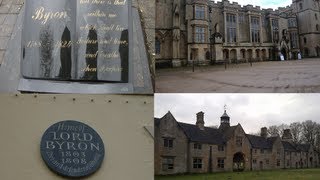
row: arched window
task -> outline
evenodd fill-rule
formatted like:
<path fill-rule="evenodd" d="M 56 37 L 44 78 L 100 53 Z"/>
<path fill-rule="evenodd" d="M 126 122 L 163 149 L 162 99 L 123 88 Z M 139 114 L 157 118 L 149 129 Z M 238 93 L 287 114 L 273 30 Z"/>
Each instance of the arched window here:
<path fill-rule="evenodd" d="M 300 6 L 300 10 L 302 10 L 303 6 L 301 2 L 299 5 Z"/>
<path fill-rule="evenodd" d="M 155 40 L 155 52 L 156 54 L 160 54 L 161 50 L 161 43 L 159 39 L 157 37 Z"/>
<path fill-rule="evenodd" d="M 304 37 L 304 38 L 304 42 L 306 45 L 307 41 L 306 37 Z"/>
<path fill-rule="evenodd" d="M 315 19 L 318 20 L 317 14 L 315 14 Z"/>
<path fill-rule="evenodd" d="M 319 25 L 317 23 L 316 27 L 316 31 L 319 31 Z"/>

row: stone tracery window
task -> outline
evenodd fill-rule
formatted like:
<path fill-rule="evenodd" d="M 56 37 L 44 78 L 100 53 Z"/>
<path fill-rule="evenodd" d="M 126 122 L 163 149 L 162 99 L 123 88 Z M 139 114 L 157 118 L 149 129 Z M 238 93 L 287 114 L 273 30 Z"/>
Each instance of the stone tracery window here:
<path fill-rule="evenodd" d="M 201 26 L 196 26 L 195 29 L 194 38 L 195 42 L 200 43 L 205 43 L 205 33 L 206 35 L 205 30 L 205 28 Z"/>
<path fill-rule="evenodd" d="M 297 23 L 296 18 L 289 18 L 288 20 L 288 24 L 289 28 L 292 27 L 297 27 Z"/>
<path fill-rule="evenodd" d="M 252 42 L 256 43 L 260 42 L 260 22 L 259 17 L 251 17 L 251 38 Z"/>
<path fill-rule="evenodd" d="M 195 19 L 205 19 L 205 6 L 199 5 L 195 5 L 195 11 L 194 9 L 195 15 Z"/>
<path fill-rule="evenodd" d="M 231 42 L 229 43 L 236 42 L 237 40 L 237 22 L 236 15 L 232 14 L 227 14 L 227 42 Z"/>

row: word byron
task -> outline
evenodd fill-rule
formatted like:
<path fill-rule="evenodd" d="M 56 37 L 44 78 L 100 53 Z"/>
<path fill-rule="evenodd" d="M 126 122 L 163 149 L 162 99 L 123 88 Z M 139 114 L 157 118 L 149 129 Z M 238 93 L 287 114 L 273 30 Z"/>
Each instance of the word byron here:
<path fill-rule="evenodd" d="M 41 22 L 41 24 L 45 24 L 47 23 L 49 19 L 64 19 L 68 17 L 67 11 L 63 11 L 57 12 L 46 11 L 44 7 L 38 7 L 40 8 L 36 9 L 34 15 L 32 15 L 32 19 L 36 20 Z"/>
<path fill-rule="evenodd" d="M 80 122 L 68 120 L 69 121 L 64 121 L 54 124 L 47 129 L 44 134 L 41 141 L 41 146 L 40 148 L 42 157 L 50 169 L 62 175 L 72 177 L 77 177 L 86 176 L 96 171 L 100 166 L 104 157 L 104 145 L 102 140 L 95 130 L 87 125 Z"/>

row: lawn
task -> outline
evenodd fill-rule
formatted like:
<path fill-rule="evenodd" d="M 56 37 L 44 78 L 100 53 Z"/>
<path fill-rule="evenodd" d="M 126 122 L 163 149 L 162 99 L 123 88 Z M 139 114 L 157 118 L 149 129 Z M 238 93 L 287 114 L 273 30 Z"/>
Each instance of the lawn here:
<path fill-rule="evenodd" d="M 320 170 L 319 168 L 317 169 L 300 169 L 282 170 L 264 171 L 242 172 L 226 172 L 222 173 L 204 174 L 181 175 L 169 176 L 157 176 L 156 175 L 155 180 L 225 180 L 247 180 L 251 179 L 258 180 L 320 180 Z"/>

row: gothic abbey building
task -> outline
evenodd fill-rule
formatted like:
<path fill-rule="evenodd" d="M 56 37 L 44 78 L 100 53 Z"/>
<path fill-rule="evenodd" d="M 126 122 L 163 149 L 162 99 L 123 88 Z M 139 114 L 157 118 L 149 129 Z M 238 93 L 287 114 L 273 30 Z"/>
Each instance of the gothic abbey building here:
<path fill-rule="evenodd" d="M 208 0 L 156 0 L 156 26 L 155 43 L 156 67 L 173 67 L 185 65 L 195 62 L 199 64 L 209 64 L 223 62 L 233 63 L 253 61 L 279 60 L 280 55 L 283 55 L 284 59 L 297 59 L 299 52 L 302 57 L 320 57 L 320 0 L 293 0 L 291 5 L 286 7 L 275 10 L 271 9 L 262 9 L 258 6 L 255 7 L 251 5 L 242 6 L 237 3 L 231 3 L 227 0 L 223 0 L 219 2 Z"/>
<path fill-rule="evenodd" d="M 161 118 L 155 118 L 155 175 L 163 175 L 185 173 L 205 173 L 227 171 L 241 171 L 294 168 L 305 168 L 320 167 L 319 154 L 312 145 L 306 144 L 296 144 L 292 142 L 292 136 L 289 129 L 285 130 L 283 137 L 267 137 L 267 128 L 261 128 L 261 136 L 246 134 L 244 130 L 240 124 L 234 126 L 230 126 L 230 118 L 225 111 L 221 118 L 221 123 L 219 128 L 204 127 L 204 112 L 196 113 L 196 125 L 178 122 L 170 112 L 166 114 Z"/>

